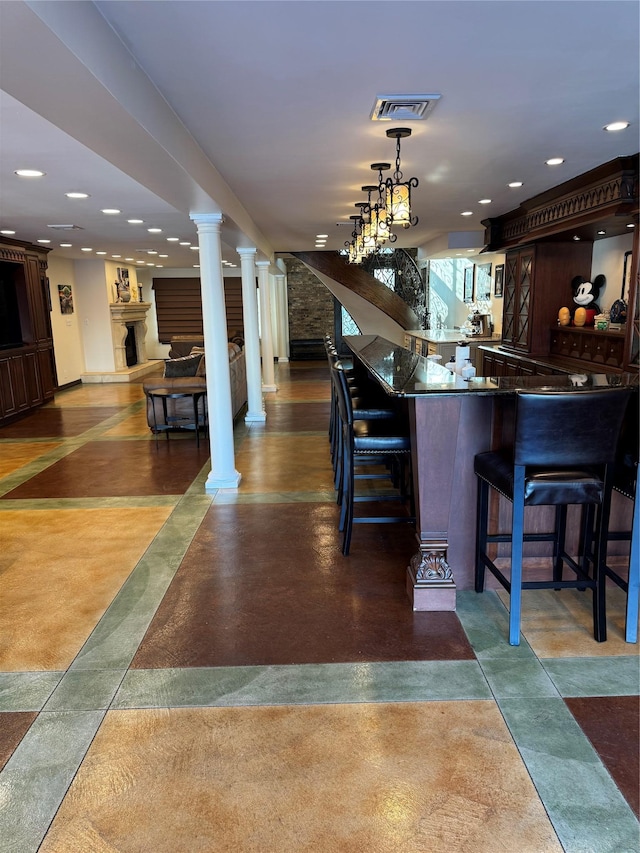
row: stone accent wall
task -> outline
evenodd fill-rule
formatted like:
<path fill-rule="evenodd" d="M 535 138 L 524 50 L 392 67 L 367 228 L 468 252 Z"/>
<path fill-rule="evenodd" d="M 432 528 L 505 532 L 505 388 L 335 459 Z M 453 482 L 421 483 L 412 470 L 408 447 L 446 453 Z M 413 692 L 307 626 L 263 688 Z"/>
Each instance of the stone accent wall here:
<path fill-rule="evenodd" d="M 291 341 L 299 340 L 322 339 L 326 333 L 333 334 L 333 295 L 307 267 L 295 258 L 286 258 L 285 262 L 287 269 L 289 320 L 289 336 Z"/>

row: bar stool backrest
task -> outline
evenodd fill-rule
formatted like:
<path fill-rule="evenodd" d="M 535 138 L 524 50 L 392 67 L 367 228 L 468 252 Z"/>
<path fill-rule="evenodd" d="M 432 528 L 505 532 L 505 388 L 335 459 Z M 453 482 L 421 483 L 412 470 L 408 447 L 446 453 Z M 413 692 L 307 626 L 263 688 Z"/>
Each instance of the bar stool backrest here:
<path fill-rule="evenodd" d="M 353 408 L 345 374 L 341 362 L 337 360 L 333 362 L 332 371 L 332 378 L 336 392 L 338 406 L 340 418 L 343 423 L 351 427 L 353 426 Z"/>
<path fill-rule="evenodd" d="M 586 391 L 560 392 L 556 391 L 518 392 L 516 402 L 516 419 L 514 453 L 514 464 L 522 466 L 553 466 L 557 467 L 607 465 L 615 460 L 619 436 L 632 388 L 603 387 Z"/>

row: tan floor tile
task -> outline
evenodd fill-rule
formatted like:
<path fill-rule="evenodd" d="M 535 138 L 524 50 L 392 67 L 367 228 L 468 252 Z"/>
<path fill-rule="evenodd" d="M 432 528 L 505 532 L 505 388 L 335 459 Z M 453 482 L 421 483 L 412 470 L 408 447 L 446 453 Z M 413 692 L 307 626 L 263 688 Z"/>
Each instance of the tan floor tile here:
<path fill-rule="evenodd" d="M 3 443 L 0 446 L 0 478 L 8 475 L 59 446 L 60 442 L 17 442 L 15 443 Z"/>
<path fill-rule="evenodd" d="M 141 383 L 97 383 L 74 387 L 56 394 L 55 399 L 49 406 L 55 408 L 61 408 L 78 406 L 127 405 L 143 398 L 145 394 Z"/>
<path fill-rule="evenodd" d="M 333 475 L 326 436 L 286 435 L 253 435 L 249 434 L 236 455 L 236 468 L 243 473 L 239 493 L 267 493 L 293 491 L 313 491 L 333 489 Z"/>
<path fill-rule="evenodd" d="M 417 704 L 195 709 L 109 712 L 41 847 L 39 853 L 175 853 L 182 850 L 191 853 L 311 853 L 418 853 L 551 853 L 562 849 L 494 702 L 477 701 Z"/>
<path fill-rule="evenodd" d="M 607 588 L 607 642 L 596 642 L 593 635 L 592 593 L 589 589 L 583 593 L 576 590 L 566 589 L 557 592 L 553 590 L 524 590 L 522 600 L 521 631 L 537 656 L 544 658 L 631 655 L 638 653 L 638 646 L 626 643 L 624 639 L 626 596 L 618 587 Z M 509 596 L 503 589 L 496 593 L 509 609 Z"/>
<path fill-rule="evenodd" d="M 62 670 L 67 668 L 170 513 L 171 507 L 125 508 L 43 511 L 0 511 L 0 576 L 2 580 L 2 595 L 0 599 L 0 671 Z"/>
<path fill-rule="evenodd" d="M 127 418 L 122 421 L 116 426 L 106 431 L 103 435 L 116 437 L 131 436 L 136 436 L 153 438 L 147 420 L 146 411 L 142 411 L 137 414 Z"/>

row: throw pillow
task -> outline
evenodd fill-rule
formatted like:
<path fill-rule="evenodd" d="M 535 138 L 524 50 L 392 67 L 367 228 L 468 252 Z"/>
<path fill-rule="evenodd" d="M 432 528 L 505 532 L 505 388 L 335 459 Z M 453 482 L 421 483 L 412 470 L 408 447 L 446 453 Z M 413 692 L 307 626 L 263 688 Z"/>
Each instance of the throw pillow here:
<path fill-rule="evenodd" d="M 203 356 L 199 354 L 196 354 L 174 359 L 165 360 L 164 378 L 188 377 L 192 377 L 196 376 L 197 369 Z"/>

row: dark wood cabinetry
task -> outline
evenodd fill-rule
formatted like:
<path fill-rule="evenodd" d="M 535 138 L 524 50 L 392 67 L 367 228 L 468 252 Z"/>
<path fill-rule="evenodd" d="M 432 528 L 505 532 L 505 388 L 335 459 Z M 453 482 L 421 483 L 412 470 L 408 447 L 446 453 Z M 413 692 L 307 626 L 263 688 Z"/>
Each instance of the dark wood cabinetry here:
<path fill-rule="evenodd" d="M 490 251 L 506 252 L 503 312 L 503 348 L 514 353 L 538 357 L 563 358 L 577 362 L 584 361 L 614 369 L 637 370 L 640 346 L 640 324 L 638 306 L 639 227 L 638 192 L 639 155 L 618 158 L 525 201 L 516 209 L 495 218 L 484 220 L 486 248 Z M 627 324 L 621 333 L 598 337 L 594 329 L 553 334 L 559 309 L 572 304 L 571 280 L 578 275 L 590 279 L 593 245 L 594 241 L 630 233 L 627 228 L 635 228 L 630 282 L 626 296 L 629 307 Z"/>
<path fill-rule="evenodd" d="M 592 244 L 580 242 L 543 242 L 510 250 L 506 253 L 504 291 L 502 345 L 517 352 L 539 355 L 546 355 L 549 351 L 549 329 L 556 320 L 560 308 L 570 304 L 571 294 L 570 282 L 574 276 L 581 275 L 588 279 L 591 273 Z"/>
<path fill-rule="evenodd" d="M 51 310 L 47 276 L 47 251 L 19 241 L 8 243 L 0 240 L 0 311 L 2 315 L 0 325 L 0 424 L 13 419 L 52 399 L 57 386 L 57 381 L 50 314 Z"/>

